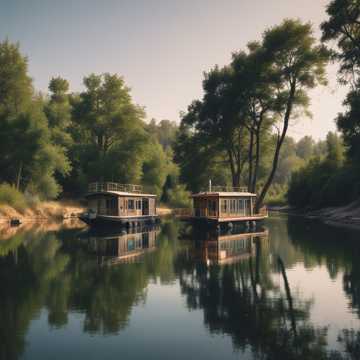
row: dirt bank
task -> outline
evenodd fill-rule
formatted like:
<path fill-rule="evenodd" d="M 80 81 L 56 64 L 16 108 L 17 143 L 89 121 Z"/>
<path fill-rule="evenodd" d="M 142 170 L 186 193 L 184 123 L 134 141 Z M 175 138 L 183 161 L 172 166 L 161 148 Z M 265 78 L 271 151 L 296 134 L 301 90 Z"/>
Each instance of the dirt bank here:
<path fill-rule="evenodd" d="M 284 212 L 289 214 L 303 216 L 309 219 L 314 219 L 319 220 L 326 224 L 334 226 L 355 229 L 360 230 L 360 199 L 353 202 L 348 205 L 339 207 L 329 207 L 316 210 L 300 209 L 295 209 L 288 207 L 278 207 L 270 208 L 270 210 Z"/>
<path fill-rule="evenodd" d="M 32 222 L 49 221 L 53 221 L 57 222 L 66 219 L 77 218 L 79 213 L 83 212 L 84 208 L 79 204 L 74 202 L 56 201 L 52 201 L 50 202 L 44 202 L 40 203 L 32 208 L 27 209 L 23 211 L 18 211 L 11 207 L 6 205 L 0 205 L 0 223 L 8 223 L 12 219 L 19 219 L 21 223 Z"/>

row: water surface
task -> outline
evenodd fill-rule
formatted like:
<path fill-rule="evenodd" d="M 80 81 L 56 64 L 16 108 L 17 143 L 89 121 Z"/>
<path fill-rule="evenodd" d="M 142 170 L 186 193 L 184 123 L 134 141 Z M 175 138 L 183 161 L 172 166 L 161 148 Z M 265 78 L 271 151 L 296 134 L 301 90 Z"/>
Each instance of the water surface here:
<path fill-rule="evenodd" d="M 90 232 L 82 229 L 48 231 L 39 229 L 14 232 L 4 231 L 0 233 L 0 360 L 25 359 L 37 360 L 54 359 L 214 359 L 360 359 L 360 234 L 330 227 L 296 218 L 274 215 L 256 233 L 234 228 L 232 232 L 219 234 L 196 229 L 174 220 L 164 220 L 159 228 L 135 230 L 130 233 L 115 231 Z"/>

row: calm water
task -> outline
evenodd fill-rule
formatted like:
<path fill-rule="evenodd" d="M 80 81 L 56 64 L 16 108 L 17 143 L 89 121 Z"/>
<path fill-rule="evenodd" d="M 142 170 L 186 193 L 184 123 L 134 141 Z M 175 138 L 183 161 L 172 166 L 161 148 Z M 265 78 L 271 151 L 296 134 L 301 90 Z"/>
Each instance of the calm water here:
<path fill-rule="evenodd" d="M 131 234 L 111 232 L 93 233 L 83 230 L 35 231 L 1 232 L 0 251 L 0 360 L 25 359 L 39 360 L 46 359 L 214 359 L 360 359 L 360 234 L 331 228 L 297 218 L 272 216 L 256 234 L 238 233 L 237 229 L 227 234 L 206 233 L 172 220 L 163 221 L 159 228 Z"/>

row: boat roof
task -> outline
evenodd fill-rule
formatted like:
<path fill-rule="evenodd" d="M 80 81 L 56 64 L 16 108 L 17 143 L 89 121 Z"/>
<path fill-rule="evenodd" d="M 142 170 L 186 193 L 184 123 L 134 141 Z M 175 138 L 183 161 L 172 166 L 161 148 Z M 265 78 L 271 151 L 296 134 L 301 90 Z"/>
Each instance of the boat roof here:
<path fill-rule="evenodd" d="M 199 192 L 201 193 L 192 194 L 191 197 L 207 197 L 211 196 L 218 197 L 254 197 L 258 196 L 254 193 L 246 192 Z"/>
<path fill-rule="evenodd" d="M 89 196 L 101 194 L 106 195 L 106 194 L 110 195 L 119 196 L 138 197 L 156 197 L 156 195 L 155 194 L 151 194 L 130 192 L 110 191 L 97 191 L 95 192 L 89 192 L 85 195 L 88 196 Z"/>

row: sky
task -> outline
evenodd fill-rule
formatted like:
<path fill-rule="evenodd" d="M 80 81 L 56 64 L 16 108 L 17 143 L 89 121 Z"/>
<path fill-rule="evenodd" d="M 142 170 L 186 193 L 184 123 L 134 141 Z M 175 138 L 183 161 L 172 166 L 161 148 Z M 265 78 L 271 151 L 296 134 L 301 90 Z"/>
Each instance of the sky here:
<path fill-rule="evenodd" d="M 259 40 L 264 30 L 279 23 L 285 18 L 297 18 L 313 24 L 316 36 L 320 38 L 319 24 L 326 19 L 326 6 L 329 0 L 0 0 L 0 41 L 7 39 L 20 43 L 21 52 L 28 57 L 29 71 L 37 90 L 46 91 L 51 77 L 60 76 L 69 80 L 71 91 L 82 91 L 82 78 L 91 73 L 119 73 L 130 87 L 134 101 L 145 108 L 148 119 L 167 119 L 180 121 L 180 112 L 185 111 L 192 100 L 201 98 L 203 73 L 217 64 L 222 66 L 230 62 L 232 53 L 245 48 L 248 41 Z M 311 91 L 313 117 L 296 119 L 290 128 L 290 134 L 297 139 L 309 134 L 316 139 L 324 138 L 327 132 L 335 130 L 334 118 L 341 111 L 346 89 L 336 83 L 336 65 L 330 65 L 329 70 L 329 85 Z"/>

